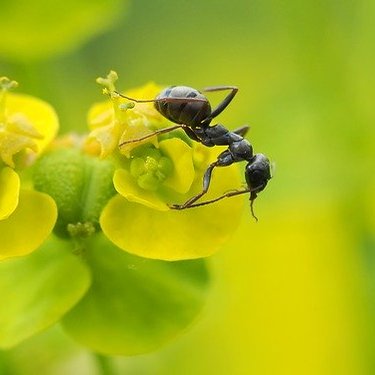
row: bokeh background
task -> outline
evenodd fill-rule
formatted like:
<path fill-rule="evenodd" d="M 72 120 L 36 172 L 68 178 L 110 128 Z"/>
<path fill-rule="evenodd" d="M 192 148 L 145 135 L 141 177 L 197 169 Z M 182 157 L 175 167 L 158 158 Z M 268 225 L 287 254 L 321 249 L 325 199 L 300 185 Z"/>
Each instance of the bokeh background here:
<path fill-rule="evenodd" d="M 240 93 L 217 120 L 231 128 L 246 124 L 251 125 L 249 137 L 256 151 L 267 154 L 275 163 L 274 177 L 256 202 L 255 208 L 260 220 L 256 224 L 246 209 L 239 230 L 221 251 L 210 259 L 213 282 L 206 306 L 200 318 L 183 336 L 154 353 L 130 358 L 113 358 L 119 373 L 147 375 L 192 374 L 323 374 L 375 374 L 375 201 L 374 197 L 375 125 L 374 95 L 375 79 L 375 2 L 341 0 L 231 0 L 162 0 L 66 0 L 62 2 L 43 0 L 15 0 L 0 4 L 0 73 L 20 82 L 20 91 L 41 97 L 54 105 L 61 120 L 62 134 L 71 131 L 86 132 L 86 112 L 93 102 L 103 100 L 95 79 L 113 69 L 119 73 L 121 89 L 131 88 L 151 80 L 164 85 L 183 84 L 198 88 L 219 84 L 238 85 Z M 98 374 L 96 364 L 90 353 L 64 336 L 57 326 L 0 356 L 4 374 Z M 209 98 L 218 103 L 223 96 L 214 92 Z"/>

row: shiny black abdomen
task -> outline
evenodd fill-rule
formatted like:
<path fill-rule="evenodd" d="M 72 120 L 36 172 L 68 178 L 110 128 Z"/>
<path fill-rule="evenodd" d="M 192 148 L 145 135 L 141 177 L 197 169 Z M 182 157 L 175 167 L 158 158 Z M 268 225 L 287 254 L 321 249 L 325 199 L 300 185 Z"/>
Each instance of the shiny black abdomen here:
<path fill-rule="evenodd" d="M 197 90 L 193 88 L 185 86 L 172 86 L 165 89 L 156 97 L 155 108 L 165 117 L 171 121 L 178 124 L 184 124 L 192 128 L 199 127 L 202 121 L 211 115 L 211 107 L 209 102 L 206 97 Z M 204 100 L 202 101 L 175 101 L 164 102 L 161 100 L 167 98 L 196 98 Z"/>

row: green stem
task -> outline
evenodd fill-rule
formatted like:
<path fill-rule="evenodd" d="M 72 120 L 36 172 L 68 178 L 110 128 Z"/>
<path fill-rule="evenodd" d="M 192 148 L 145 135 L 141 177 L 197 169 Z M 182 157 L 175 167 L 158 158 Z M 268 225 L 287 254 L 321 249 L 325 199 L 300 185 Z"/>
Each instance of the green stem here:
<path fill-rule="evenodd" d="M 11 374 L 12 372 L 6 357 L 6 352 L 1 350 L 0 351 L 0 374 Z"/>
<path fill-rule="evenodd" d="M 117 371 L 115 369 L 113 365 L 110 357 L 96 353 L 94 354 L 97 364 L 98 369 L 100 375 L 116 375 Z"/>

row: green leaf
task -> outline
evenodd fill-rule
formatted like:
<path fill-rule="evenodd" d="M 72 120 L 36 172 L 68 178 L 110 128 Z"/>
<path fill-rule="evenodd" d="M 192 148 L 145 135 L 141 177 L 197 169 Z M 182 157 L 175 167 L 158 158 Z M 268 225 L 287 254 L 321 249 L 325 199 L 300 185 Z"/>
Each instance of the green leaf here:
<path fill-rule="evenodd" d="M 44 58 L 76 48 L 92 37 L 113 26 L 117 18 L 124 13 L 125 0 L 69 0 L 61 1 L 39 0 L 35 1 L 23 0 L 13 0 L 2 3 L 1 11 L 2 21 L 0 25 L 0 55 L 9 59 L 19 60 Z"/>
<path fill-rule="evenodd" d="M 102 235 L 98 235 L 88 241 L 87 260 L 92 269 L 93 282 L 91 288 L 85 296 L 63 320 L 63 325 L 68 333 L 80 343 L 99 353 L 115 355 L 132 355 L 151 351 L 179 335 L 194 320 L 201 309 L 205 299 L 205 294 L 208 284 L 208 274 L 204 260 L 192 261 L 170 262 L 151 260 L 130 255 L 117 248 Z"/>
<path fill-rule="evenodd" d="M 30 256 L 0 262 L 0 294 L 1 298 L 0 317 L 0 348 L 5 349 L 12 347 L 56 322 L 80 299 L 87 289 L 90 283 L 90 275 L 87 268 L 74 256 L 68 252 L 69 242 L 58 241 L 54 239 L 45 244 Z"/>
<path fill-rule="evenodd" d="M 38 248 L 51 232 L 56 221 L 57 213 L 56 205 L 52 198 L 45 194 L 33 191 L 21 191 L 18 205 L 14 212 L 6 219 L 0 221 L 0 236 L 1 240 L 0 255 L 0 260 L 12 257 L 26 255 Z"/>

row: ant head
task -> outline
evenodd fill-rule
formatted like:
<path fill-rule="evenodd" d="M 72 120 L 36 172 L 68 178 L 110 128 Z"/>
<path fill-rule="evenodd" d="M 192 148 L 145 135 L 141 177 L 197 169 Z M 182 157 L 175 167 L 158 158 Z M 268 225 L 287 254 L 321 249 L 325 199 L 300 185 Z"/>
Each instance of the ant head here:
<path fill-rule="evenodd" d="M 269 159 L 265 155 L 261 154 L 255 154 L 246 166 L 245 175 L 246 181 L 248 186 L 251 190 L 250 200 L 251 204 L 251 211 L 253 216 L 257 221 L 257 219 L 253 211 L 253 202 L 256 198 L 258 193 L 262 191 L 266 186 L 268 182 L 271 178 L 271 165 Z"/>
<path fill-rule="evenodd" d="M 255 154 L 246 166 L 245 175 L 246 181 L 248 185 L 252 192 L 257 193 L 261 191 L 266 187 L 267 183 L 271 178 L 271 165 L 269 159 L 265 155 L 261 154 Z"/>

